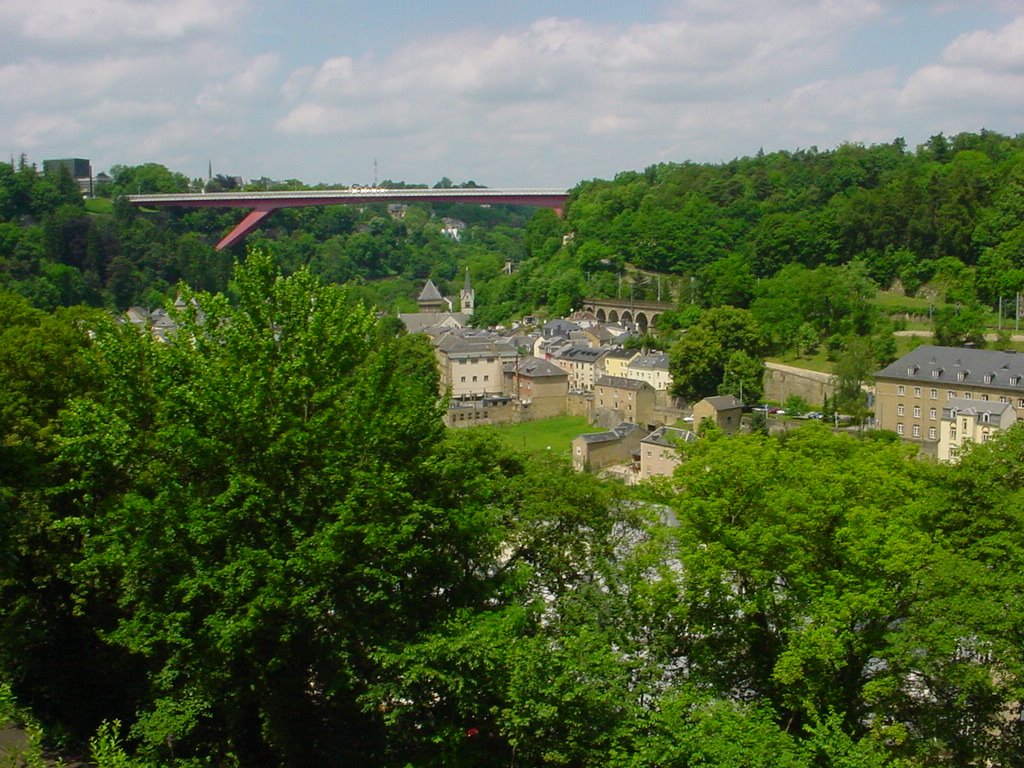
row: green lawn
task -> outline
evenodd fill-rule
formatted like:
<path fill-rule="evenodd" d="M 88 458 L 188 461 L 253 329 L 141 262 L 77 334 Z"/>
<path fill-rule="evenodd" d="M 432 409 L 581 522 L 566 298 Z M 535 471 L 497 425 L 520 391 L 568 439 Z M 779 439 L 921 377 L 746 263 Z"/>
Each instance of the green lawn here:
<path fill-rule="evenodd" d="M 113 214 L 113 203 L 110 199 L 104 198 L 88 198 L 84 201 L 86 211 L 93 214 Z"/>
<path fill-rule="evenodd" d="M 571 441 L 581 433 L 602 431 L 600 428 L 592 426 L 583 417 L 564 416 L 518 424 L 491 427 L 509 446 L 535 454 L 551 451 L 556 454 L 571 458 Z"/>
<path fill-rule="evenodd" d="M 826 373 L 832 373 L 833 363 L 827 359 L 827 352 L 824 345 L 820 345 L 815 354 L 811 355 L 798 355 L 794 352 L 790 351 L 785 354 L 776 356 L 771 356 L 767 358 L 767 362 L 773 362 Z"/>

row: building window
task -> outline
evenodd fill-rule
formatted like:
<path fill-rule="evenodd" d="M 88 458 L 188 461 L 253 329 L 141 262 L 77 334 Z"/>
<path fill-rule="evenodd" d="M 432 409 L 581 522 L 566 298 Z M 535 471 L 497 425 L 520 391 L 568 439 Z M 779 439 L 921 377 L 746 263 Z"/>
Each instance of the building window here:
<path fill-rule="evenodd" d="M 1006 404 L 1010 403 L 1008 397 L 1004 396 L 1000 396 L 999 401 L 1001 403 Z"/>
<path fill-rule="evenodd" d="M 904 434 L 904 427 L 903 423 L 898 423 L 896 426 L 896 430 L 897 434 L 902 435 Z"/>
<path fill-rule="evenodd" d="M 957 431 L 955 425 L 951 425 L 949 431 L 950 439 L 955 441 L 957 438 Z"/>
<path fill-rule="evenodd" d="M 916 439 L 916 437 L 920 437 L 920 426 L 915 424 L 912 429 L 913 431 L 913 435 Z"/>
<path fill-rule="evenodd" d="M 905 386 L 903 385 L 898 385 L 897 391 L 898 395 L 902 396 L 905 395 Z"/>
<path fill-rule="evenodd" d="M 959 371 L 957 374 L 957 380 L 961 382 L 965 380 L 967 376 L 967 372 L 963 371 Z"/>
<path fill-rule="evenodd" d="M 922 388 L 920 387 L 915 387 L 914 390 L 914 396 L 918 398 L 920 398 L 922 393 Z"/>
<path fill-rule="evenodd" d="M 1024 398 L 1019 398 L 1017 403 L 1017 407 L 1020 408 L 1024 408 Z"/>
<path fill-rule="evenodd" d="M 938 396 L 937 391 L 937 389 L 933 388 L 930 391 L 930 398 L 934 400 L 935 398 L 936 400 Z"/>
<path fill-rule="evenodd" d="M 928 436 L 930 440 L 932 440 L 936 439 L 936 428 L 934 427 L 930 427 L 928 432 Z"/>
<path fill-rule="evenodd" d="M 951 399 L 955 398 L 956 394 L 953 390 L 948 390 L 947 393 L 947 399 Z"/>
<path fill-rule="evenodd" d="M 937 416 L 937 409 L 933 408 L 932 407 L 929 411 L 929 416 L 930 420 L 936 420 Z"/>
<path fill-rule="evenodd" d="M 461 383 L 465 383 L 466 382 L 466 378 L 465 376 L 461 376 Z"/>
<path fill-rule="evenodd" d="M 489 381 L 489 375 L 484 375 L 483 380 L 485 382 Z"/>
<path fill-rule="evenodd" d="M 903 404 L 898 404 L 897 407 L 897 415 L 899 416 L 903 416 L 905 412 L 905 409 Z"/>
<path fill-rule="evenodd" d="M 992 382 L 992 378 L 993 378 L 991 373 L 990 373 L 983 375 L 983 380 L 985 384 L 989 384 Z"/>
<path fill-rule="evenodd" d="M 921 414 L 921 410 L 920 406 L 914 406 L 914 418 L 920 418 Z"/>
<path fill-rule="evenodd" d="M 984 401 L 988 401 L 989 399 L 989 395 L 987 394 L 982 394 L 981 396 L 981 400 Z"/>
<path fill-rule="evenodd" d="M 472 375 L 472 382 L 476 383 L 478 378 L 475 374 L 473 377 Z"/>
<path fill-rule="evenodd" d="M 963 397 L 963 399 L 968 400 L 972 400 L 973 396 L 971 392 L 964 392 Z"/>

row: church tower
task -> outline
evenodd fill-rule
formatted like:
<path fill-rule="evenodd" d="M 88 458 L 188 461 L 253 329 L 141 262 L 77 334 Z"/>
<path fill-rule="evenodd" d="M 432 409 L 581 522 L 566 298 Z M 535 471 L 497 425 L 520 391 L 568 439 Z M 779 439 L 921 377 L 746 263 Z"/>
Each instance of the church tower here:
<path fill-rule="evenodd" d="M 471 287 L 469 271 L 467 266 L 465 274 L 464 285 L 460 292 L 460 311 L 464 314 L 472 316 L 474 312 L 475 291 Z"/>
<path fill-rule="evenodd" d="M 431 313 L 444 312 L 446 305 L 445 300 L 442 296 L 437 288 L 432 281 L 428 279 L 417 300 L 420 313 Z"/>

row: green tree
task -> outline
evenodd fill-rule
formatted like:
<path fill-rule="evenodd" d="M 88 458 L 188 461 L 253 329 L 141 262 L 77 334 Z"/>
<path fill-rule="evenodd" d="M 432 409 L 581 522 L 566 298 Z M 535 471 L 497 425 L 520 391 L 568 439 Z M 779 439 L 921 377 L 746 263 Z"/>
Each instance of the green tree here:
<path fill-rule="evenodd" d="M 730 385 L 749 379 L 753 361 L 759 364 L 763 346 L 760 328 L 749 311 L 730 307 L 708 309 L 697 324 L 689 328 L 672 347 L 669 352 L 674 393 L 692 401 L 716 394 L 725 377 L 727 365 L 733 353 L 744 353 L 744 358 L 735 358 L 735 371 L 740 378 L 732 379 Z"/>
<path fill-rule="evenodd" d="M 944 346 L 962 346 L 966 344 L 971 344 L 979 347 L 984 346 L 985 317 L 983 308 L 975 302 L 967 305 L 958 304 L 942 306 L 936 309 L 933 315 L 934 336 L 937 344 Z"/>

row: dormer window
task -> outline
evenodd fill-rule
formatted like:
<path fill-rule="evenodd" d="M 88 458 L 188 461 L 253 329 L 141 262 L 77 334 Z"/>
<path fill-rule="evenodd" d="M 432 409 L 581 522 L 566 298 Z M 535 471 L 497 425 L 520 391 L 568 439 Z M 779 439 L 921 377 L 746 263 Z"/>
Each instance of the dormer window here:
<path fill-rule="evenodd" d="M 942 372 L 942 368 L 936 368 L 938 369 L 933 369 L 931 374 L 933 379 L 938 379 L 940 376 Z"/>
<path fill-rule="evenodd" d="M 957 372 L 957 380 L 961 382 L 965 381 L 969 372 L 962 370 Z"/>
<path fill-rule="evenodd" d="M 993 379 L 993 374 L 991 373 L 987 373 L 983 376 L 983 380 L 985 384 L 991 384 Z"/>
<path fill-rule="evenodd" d="M 1012 386 L 1017 386 L 1019 383 L 1019 377 L 1017 376 L 1011 376 L 1009 379 L 1009 384 Z"/>
<path fill-rule="evenodd" d="M 907 370 L 908 376 L 913 376 L 917 374 L 918 368 L 917 366 L 909 366 Z"/>

